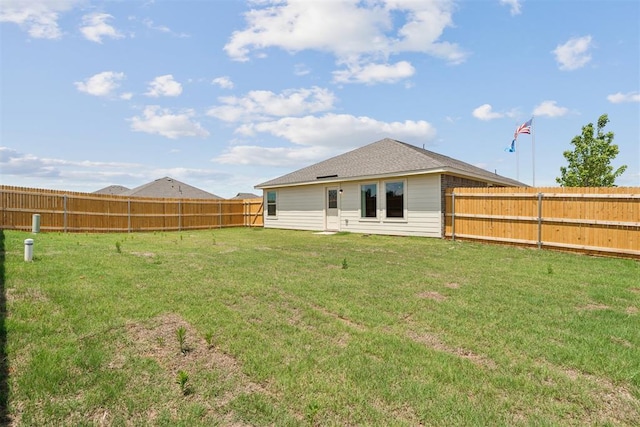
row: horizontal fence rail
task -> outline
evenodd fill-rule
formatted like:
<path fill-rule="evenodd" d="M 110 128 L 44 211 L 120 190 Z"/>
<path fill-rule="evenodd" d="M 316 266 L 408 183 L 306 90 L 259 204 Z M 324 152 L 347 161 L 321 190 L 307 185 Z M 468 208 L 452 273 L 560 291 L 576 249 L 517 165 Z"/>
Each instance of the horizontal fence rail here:
<path fill-rule="evenodd" d="M 461 188 L 447 189 L 445 197 L 445 238 L 475 240 L 558 249 L 605 255 L 640 258 L 640 188 L 558 188 Z"/>
<path fill-rule="evenodd" d="M 6 186 L 0 186 L 0 228 L 23 230 L 28 231 L 32 229 L 34 213 L 40 215 L 40 230 L 45 231 L 78 232 L 124 232 L 147 231 L 173 231 L 233 227 L 261 227 L 263 223 L 263 199 L 226 200 L 222 199 L 167 199 L 145 198 L 58 191 Z"/>

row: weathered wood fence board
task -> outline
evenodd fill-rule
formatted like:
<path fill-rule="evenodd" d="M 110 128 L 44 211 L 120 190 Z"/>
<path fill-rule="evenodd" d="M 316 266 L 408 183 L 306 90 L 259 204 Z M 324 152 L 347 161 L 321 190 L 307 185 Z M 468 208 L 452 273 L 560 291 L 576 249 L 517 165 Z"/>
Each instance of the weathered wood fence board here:
<path fill-rule="evenodd" d="M 0 228 L 7 229 L 31 230 L 33 214 L 40 214 L 41 231 L 86 232 L 118 232 L 203 229 L 229 227 L 259 227 L 263 226 L 262 199 L 227 200 L 213 199 L 170 199 L 136 198 L 120 196 L 36 189 L 7 186 L 0 186 Z"/>
<path fill-rule="evenodd" d="M 448 189 L 446 193 L 445 237 L 455 239 L 472 239 L 579 251 L 640 258 L 640 188 L 558 188 L 462 188 Z"/>

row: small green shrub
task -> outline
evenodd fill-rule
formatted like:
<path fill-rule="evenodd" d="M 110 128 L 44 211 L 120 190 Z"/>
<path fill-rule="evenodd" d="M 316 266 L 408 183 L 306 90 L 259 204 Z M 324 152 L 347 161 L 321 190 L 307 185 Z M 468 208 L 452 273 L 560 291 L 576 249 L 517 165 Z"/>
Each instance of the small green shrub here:
<path fill-rule="evenodd" d="M 184 355 L 188 350 L 186 346 L 186 328 L 182 326 L 181 326 L 176 330 L 176 334 L 178 341 L 180 350 Z"/>
<path fill-rule="evenodd" d="M 320 409 L 320 405 L 315 401 L 311 401 L 307 406 L 305 413 L 306 418 L 310 425 L 315 425 L 315 419 Z"/>
<path fill-rule="evenodd" d="M 190 394 L 190 389 L 187 383 L 188 383 L 189 377 L 188 373 L 182 370 L 180 370 L 177 374 L 176 382 L 180 387 L 180 389 L 183 395 L 187 395 Z"/>
<path fill-rule="evenodd" d="M 214 337 L 213 332 L 210 331 L 205 334 L 205 340 L 208 347 L 210 349 L 214 347 L 213 338 Z"/>

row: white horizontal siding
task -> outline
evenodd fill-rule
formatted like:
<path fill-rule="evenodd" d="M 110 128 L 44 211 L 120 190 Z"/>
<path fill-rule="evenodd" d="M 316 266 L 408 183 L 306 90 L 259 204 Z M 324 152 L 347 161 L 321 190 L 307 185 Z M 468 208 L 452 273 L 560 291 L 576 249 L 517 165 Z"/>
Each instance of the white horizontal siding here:
<path fill-rule="evenodd" d="M 341 203 L 341 230 L 359 233 L 433 237 L 441 237 L 441 223 L 442 219 L 441 208 L 440 175 L 423 175 L 406 178 L 405 196 L 407 203 L 406 219 L 400 220 L 385 219 L 383 181 L 367 181 L 342 184 L 343 192 Z M 378 184 L 378 218 L 361 219 L 360 206 L 360 184 L 374 182 Z"/>
<path fill-rule="evenodd" d="M 323 230 L 325 221 L 324 214 L 324 187 L 319 185 L 308 186 L 281 188 L 275 190 L 277 194 L 276 208 L 277 214 L 275 218 L 267 216 L 265 211 L 264 224 L 264 228 L 277 228 L 303 230 Z M 274 191 L 272 190 L 265 190 L 265 198 L 267 191 Z"/>
<path fill-rule="evenodd" d="M 440 174 L 411 176 L 404 178 L 342 183 L 337 185 L 343 190 L 339 198 L 340 230 L 357 233 L 435 237 L 442 237 L 442 228 Z M 298 187 L 277 188 L 277 218 L 272 218 L 265 215 L 264 228 L 279 228 L 303 230 L 325 230 L 325 185 L 307 185 Z M 404 195 L 407 203 L 406 218 L 399 220 L 385 218 L 384 194 L 383 183 L 388 181 L 405 180 Z M 376 183 L 378 187 L 378 218 L 361 219 L 360 208 L 360 186 L 366 183 Z"/>

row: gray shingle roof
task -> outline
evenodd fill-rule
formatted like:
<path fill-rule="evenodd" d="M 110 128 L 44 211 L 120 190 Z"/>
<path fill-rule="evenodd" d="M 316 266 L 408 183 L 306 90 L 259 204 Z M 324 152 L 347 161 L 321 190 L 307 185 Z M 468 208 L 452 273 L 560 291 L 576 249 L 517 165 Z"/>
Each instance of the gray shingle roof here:
<path fill-rule="evenodd" d="M 259 198 L 261 197 L 253 193 L 244 193 L 240 192 L 242 193 L 236 193 L 238 194 L 229 200 L 233 200 L 252 199 Z"/>
<path fill-rule="evenodd" d="M 185 198 L 208 199 L 221 199 L 221 197 L 181 182 L 169 177 L 165 177 L 140 186 L 120 194 L 124 196 L 162 198 Z"/>
<path fill-rule="evenodd" d="M 315 183 L 328 180 L 337 181 L 369 177 L 395 175 L 404 175 L 414 173 L 434 173 L 441 172 L 460 175 L 471 178 L 485 180 L 491 183 L 510 186 L 526 186 L 526 184 L 488 171 L 459 160 L 430 151 L 396 140 L 386 138 L 381 140 L 271 180 L 259 184 L 254 188 L 265 188 L 289 185 Z"/>
<path fill-rule="evenodd" d="M 92 193 L 96 194 L 115 195 L 120 195 L 130 190 L 129 188 L 119 185 L 111 185 L 96 191 Z"/>

